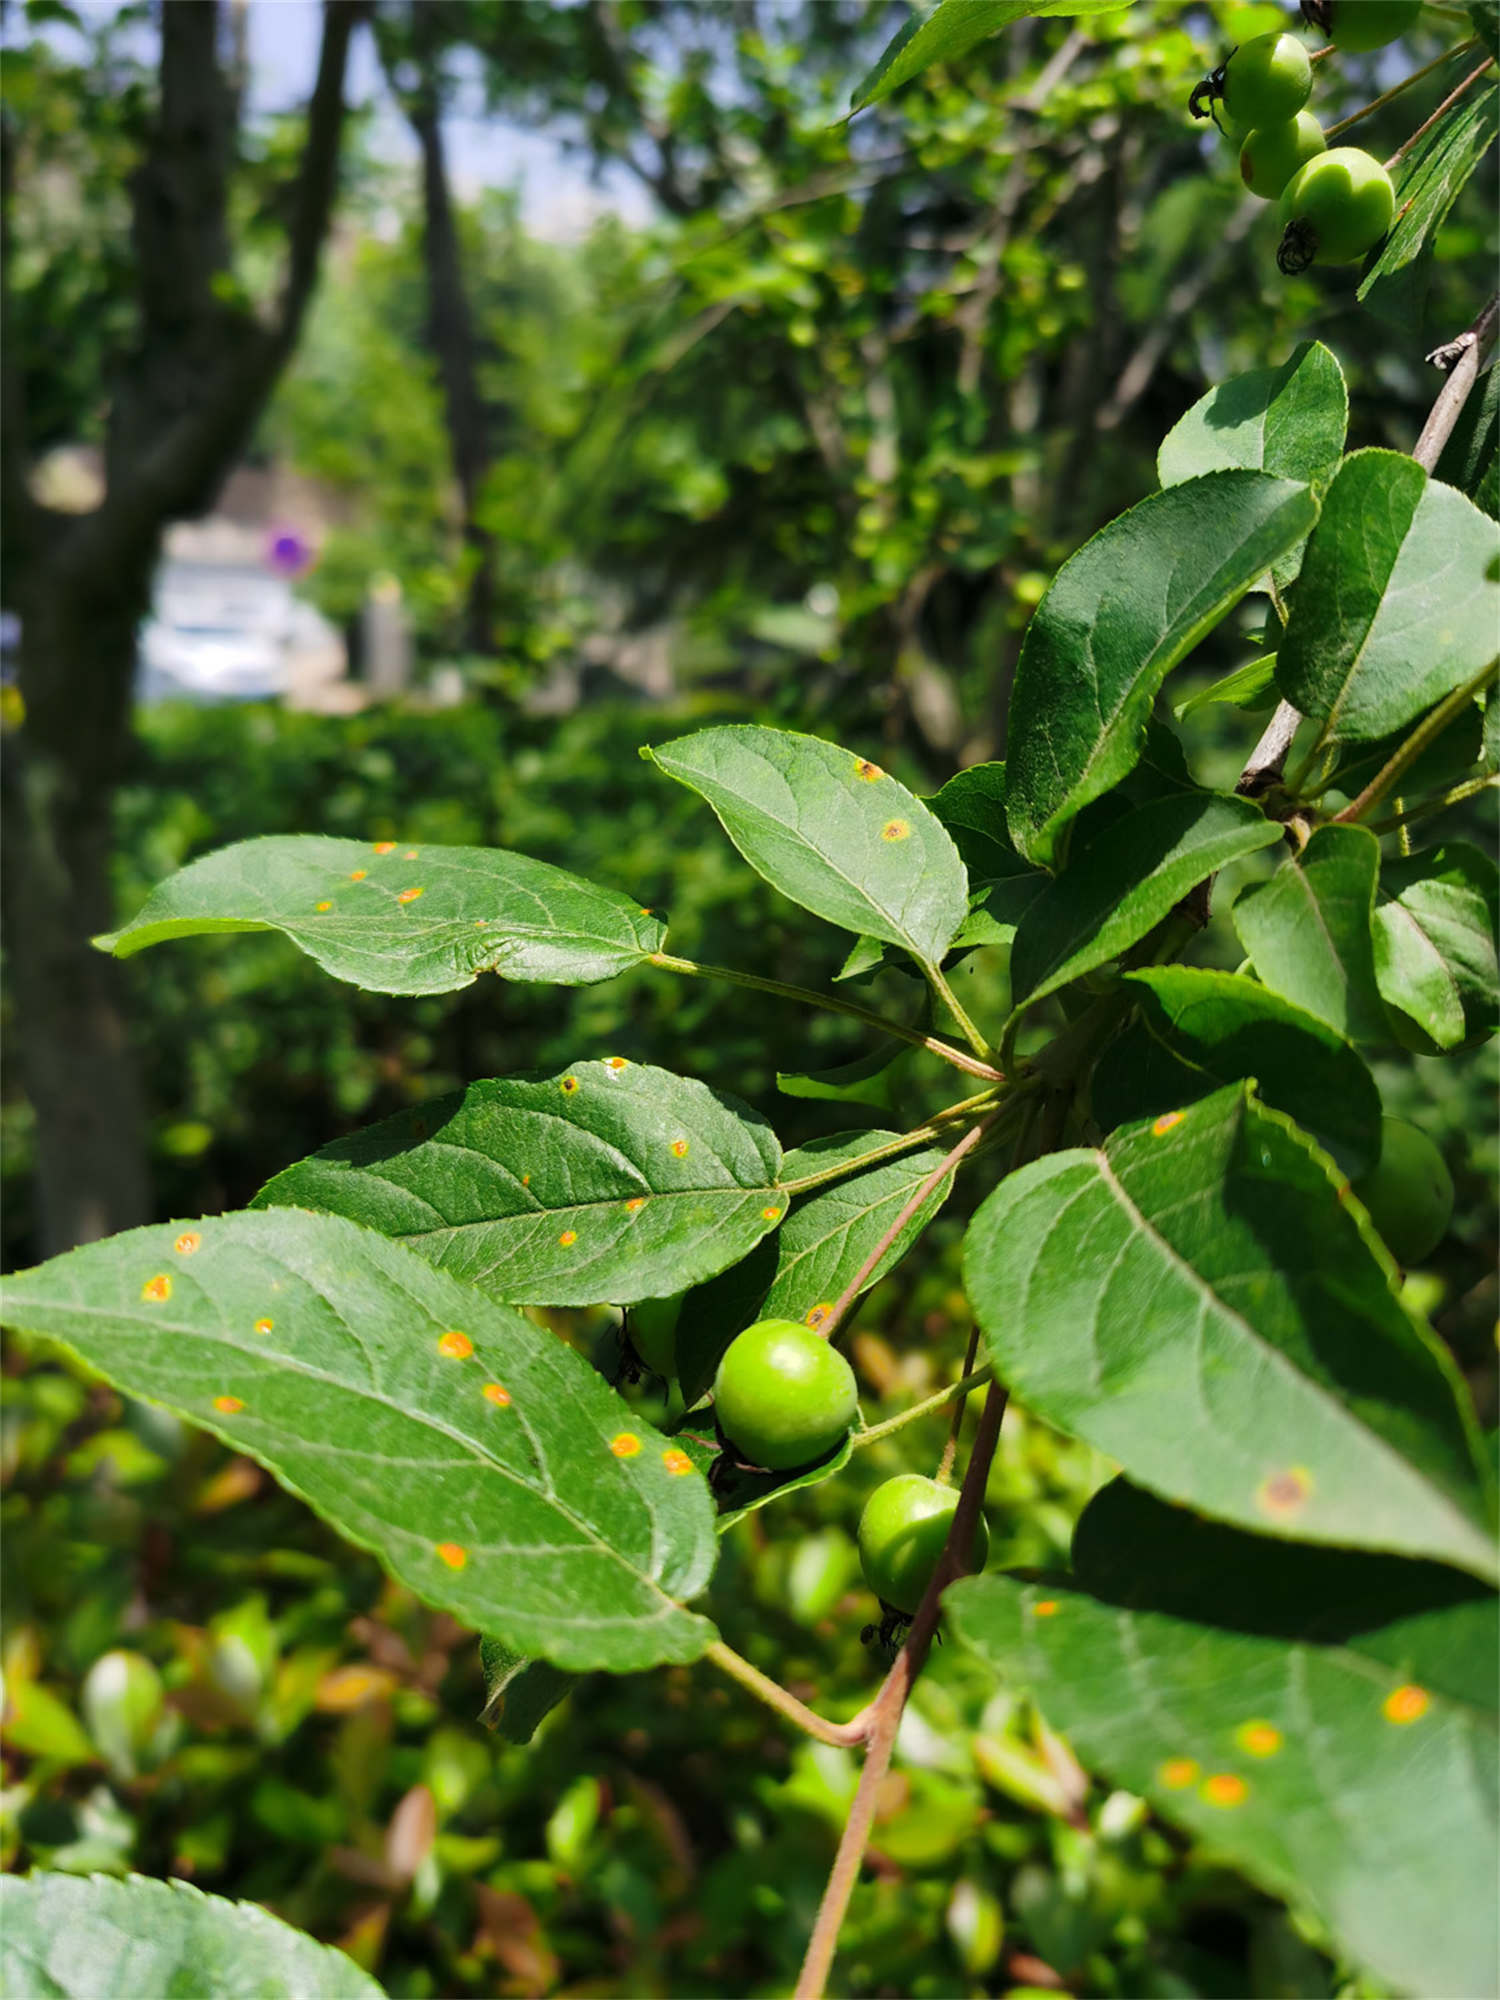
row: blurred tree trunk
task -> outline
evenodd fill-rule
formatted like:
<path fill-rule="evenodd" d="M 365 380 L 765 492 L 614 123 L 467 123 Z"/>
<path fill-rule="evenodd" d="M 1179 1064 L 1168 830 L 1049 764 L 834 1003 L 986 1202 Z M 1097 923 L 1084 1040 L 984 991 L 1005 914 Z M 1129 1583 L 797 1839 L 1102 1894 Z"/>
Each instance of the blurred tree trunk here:
<path fill-rule="evenodd" d="M 275 307 L 259 313 L 243 300 L 233 279 L 227 215 L 236 138 L 236 92 L 219 64 L 219 6 L 182 0 L 161 10 L 160 96 L 131 188 L 138 340 L 99 394 L 110 398 L 104 499 L 90 512 L 70 516 L 39 505 L 27 486 L 20 364 L 9 337 L 8 299 L 2 297 L 7 593 L 22 617 L 20 684 L 26 719 L 11 744 L 4 797 L 6 946 L 14 985 L 16 1058 L 36 1116 L 41 1249 L 44 1254 L 144 1221 L 151 1209 L 142 1108 L 121 1001 L 120 969 L 89 944 L 113 919 L 110 872 L 114 791 L 128 757 L 137 626 L 146 611 L 166 525 L 207 510 L 245 443 L 298 335 L 331 216 L 344 111 L 343 84 L 348 46 L 363 0 L 325 0 L 322 43 L 300 168 L 289 192 L 286 274 Z M 16 168 L 16 135 L 6 126 L 3 210 L 7 234 Z"/>

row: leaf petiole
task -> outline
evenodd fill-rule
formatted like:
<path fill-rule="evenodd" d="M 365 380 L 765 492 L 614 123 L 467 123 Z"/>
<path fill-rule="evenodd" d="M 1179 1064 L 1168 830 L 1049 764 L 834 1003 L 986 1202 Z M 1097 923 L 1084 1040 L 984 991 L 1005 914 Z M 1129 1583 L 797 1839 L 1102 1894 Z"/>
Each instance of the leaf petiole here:
<path fill-rule="evenodd" d="M 980 1114 L 994 1105 L 996 1093 L 987 1091 L 953 1105 L 935 1114 L 929 1122 L 852 1159 L 843 1159 L 823 1169 L 779 1184 L 782 1192 L 791 1195 L 803 1194 L 816 1187 L 844 1178 L 944 1135 L 949 1125 L 957 1120 Z"/>

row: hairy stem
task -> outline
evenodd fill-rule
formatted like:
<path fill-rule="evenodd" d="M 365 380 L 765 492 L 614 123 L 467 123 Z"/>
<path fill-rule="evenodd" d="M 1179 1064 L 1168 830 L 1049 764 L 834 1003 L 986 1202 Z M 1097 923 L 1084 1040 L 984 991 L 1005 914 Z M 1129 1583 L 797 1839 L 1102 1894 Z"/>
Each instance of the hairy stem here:
<path fill-rule="evenodd" d="M 1334 817 L 1334 823 L 1357 822 L 1390 791 L 1425 748 L 1463 711 L 1496 672 L 1500 659 L 1494 659 L 1480 672 L 1444 699 L 1397 749 L 1366 787 Z"/>
<path fill-rule="evenodd" d="M 894 1022 L 849 1000 L 731 968 L 704 964 L 663 952 L 651 953 L 650 963 L 687 977 L 714 978 L 857 1020 L 885 1035 L 925 1049 L 969 1073 L 994 1082 L 1002 1081 L 1001 1073 L 986 1061 L 970 1055 L 940 1038 Z"/>
<path fill-rule="evenodd" d="M 850 1747 L 865 1740 L 868 1726 L 863 1713 L 844 1725 L 829 1722 L 723 1642 L 717 1640 L 709 1645 L 704 1656 L 779 1715 L 818 1740 L 838 1747 Z"/>
<path fill-rule="evenodd" d="M 781 1191 L 789 1195 L 796 1195 L 855 1173 L 943 1136 L 956 1119 L 969 1117 L 993 1105 L 995 1100 L 993 1092 L 982 1092 L 934 1114 L 930 1121 L 874 1148 L 867 1152 L 781 1184 Z"/>
<path fill-rule="evenodd" d="M 1330 145 L 1334 139 L 1368 116 L 1381 109 L 1445 64 L 1477 46 L 1477 37 L 1470 37 L 1411 74 L 1350 115 L 1326 128 L 1323 136 Z"/>

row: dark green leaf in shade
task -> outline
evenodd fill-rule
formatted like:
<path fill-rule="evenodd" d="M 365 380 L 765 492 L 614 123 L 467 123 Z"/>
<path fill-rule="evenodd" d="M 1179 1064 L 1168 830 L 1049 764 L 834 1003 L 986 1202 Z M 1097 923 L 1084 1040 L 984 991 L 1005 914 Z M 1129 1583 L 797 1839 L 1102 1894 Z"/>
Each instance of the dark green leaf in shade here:
<path fill-rule="evenodd" d="M 906 1052 L 903 1045 L 885 1042 L 866 1055 L 829 1069 L 815 1072 L 777 1072 L 777 1091 L 792 1098 L 862 1104 L 876 1110 L 892 1110 L 895 1079 L 894 1066 L 902 1061 Z"/>
<path fill-rule="evenodd" d="M 1419 1028 L 1431 1051 L 1455 1049 L 1483 1039 L 1500 1027 L 1500 969 L 1497 965 L 1496 933 L 1500 918 L 1500 881 L 1493 860 L 1470 843 L 1455 841 L 1384 863 L 1373 931 L 1375 972 L 1382 999 Z"/>
<path fill-rule="evenodd" d="M 721 1534 L 746 1515 L 797 1490 L 822 1483 L 842 1471 L 850 1459 L 856 1433 L 851 1433 L 831 1454 L 813 1464 L 791 1472 L 758 1471 L 732 1463 L 721 1465 L 715 1479 L 719 1510 L 717 1526 Z M 710 1413 L 695 1412 L 678 1434 L 678 1442 L 704 1476 L 720 1452 Z M 705 1428 L 698 1427 L 700 1413 L 704 1418 Z"/>
<path fill-rule="evenodd" d="M 56 1339 L 125 1393 L 171 1408 L 262 1463 L 349 1539 L 376 1552 L 400 1582 L 467 1625 L 561 1666 L 629 1671 L 698 1657 L 715 1635 L 711 1623 L 681 1608 L 704 1587 L 713 1561 L 712 1507 L 703 1484 L 572 1348 L 384 1237 L 340 1217 L 283 1209 L 143 1228 L 75 1250 L 3 1281 L 3 1323 Z"/>
<path fill-rule="evenodd" d="M 1029 1004 L 1117 957 L 1153 929 L 1189 891 L 1230 862 L 1282 839 L 1282 829 L 1249 800 L 1226 795 L 1186 792 L 1141 806 L 1102 830 L 1088 845 L 1072 849 L 1067 867 L 1032 904 L 1017 929 L 1010 962 L 1015 1004 Z"/>
<path fill-rule="evenodd" d="M 1312 1905 L 1347 1952 L 1395 1990 L 1438 1999 L 1493 1990 L 1496 1764 L 1494 1700 L 1478 1707 L 1445 1693 L 1426 1665 L 1442 1661 L 1450 1627 L 1472 1629 L 1469 1605 L 1430 1615 L 1408 1665 L 1387 1666 L 1362 1650 L 1222 1629 L 1180 1617 L 1099 1602 L 1064 1583 L 1033 1584 L 994 1574 L 958 1582 L 944 1600 L 953 1633 L 1014 1687 L 1026 1688 L 1083 1759 L 1275 1893 Z"/>
<path fill-rule="evenodd" d="M 1274 681 L 1276 654 L 1266 654 L 1250 661 L 1208 685 L 1174 706 L 1173 714 L 1179 721 L 1208 706 L 1230 704 L 1249 709 L 1267 706 L 1275 699 Z"/>
<path fill-rule="evenodd" d="M 1372 1076 L 1359 1054 L 1321 1020 L 1249 978 L 1211 970 L 1168 965 L 1129 973 L 1131 985 L 1141 988 L 1144 1018 L 1140 1031 L 1110 1046 L 1094 1073 L 1092 1095 L 1093 1112 L 1105 1128 L 1171 1111 L 1240 1079 L 1254 1079 L 1261 1100 L 1295 1119 L 1353 1177 L 1370 1169 L 1379 1154 L 1381 1103 Z"/>
<path fill-rule="evenodd" d="M 677 1324 L 677 1360 L 682 1391 L 689 1404 L 709 1388 L 721 1356 L 737 1332 L 758 1318 L 785 1318 L 817 1325 L 925 1179 L 941 1164 L 946 1148 L 928 1147 L 856 1172 L 853 1163 L 898 1135 L 876 1130 L 829 1135 L 787 1155 L 784 1167 L 785 1182 L 847 1162 L 852 1167 L 848 1177 L 796 1200 L 774 1243 L 763 1244 L 744 1264 L 688 1294 Z M 941 1182 L 888 1248 L 866 1281 L 865 1290 L 895 1267 L 952 1191 L 951 1175 Z"/>
<path fill-rule="evenodd" d="M 580 1062 L 552 1076 L 488 1080 L 385 1120 L 319 1151 L 276 1176 L 256 1197 L 257 1207 L 303 1207 L 341 1214 L 404 1242 L 430 1262 L 509 1303 L 555 1305 L 624 1304 L 672 1293 L 731 1264 L 780 1221 L 788 1205 L 776 1188 L 781 1156 L 775 1134 L 751 1108 L 692 1079 L 614 1057 Z"/>
<path fill-rule="evenodd" d="M 885 98 L 934 64 L 959 61 L 981 42 L 1022 18 L 1076 16 L 1118 10 L 1127 0 L 940 0 L 925 17 L 919 15 L 903 26 L 851 96 L 851 115 Z"/>
<path fill-rule="evenodd" d="M 1496 655 L 1500 622 L 1500 526 L 1460 492 L 1430 479 L 1413 459 L 1395 452 L 1369 449 L 1347 458 L 1324 497 L 1323 510 L 1310 538 L 1277 660 L 1276 679 L 1283 697 L 1319 724 L 1318 743 L 1372 740 L 1398 729 L 1478 673 Z"/>
<path fill-rule="evenodd" d="M 1309 1011 L 1351 1042 L 1384 1042 L 1390 1038 L 1376 984 L 1371 931 L 1379 857 L 1378 841 L 1366 828 L 1352 825 L 1327 825 L 1316 830 L 1300 854 L 1287 859 L 1268 882 L 1253 885 L 1241 893 L 1231 909 L 1235 928 L 1258 977 L 1268 987 Z"/>
<path fill-rule="evenodd" d="M 1371 251 L 1362 274 L 1357 296 L 1374 311 L 1406 330 L 1421 325 L 1433 255 L 1433 237 L 1466 183 L 1491 152 L 1500 128 L 1500 95 L 1493 79 L 1482 79 L 1409 152 L 1394 177 L 1396 219 L 1386 238 Z"/>
<path fill-rule="evenodd" d="M 1063 565 L 1032 617 L 1021 652 L 1010 713 L 1006 787 L 1007 820 L 1016 847 L 1034 863 L 1053 864 L 1066 827 L 1084 806 L 1119 783 L 1137 761 L 1151 708 L 1164 677 L 1280 558 L 1304 539 L 1317 516 L 1317 501 L 1306 486 L 1254 471 L 1222 471 L 1156 493 L 1108 525 Z"/>
<path fill-rule="evenodd" d="M 1495 61 L 1500 62 L 1500 9 L 1495 0 L 1469 0 L 1467 13 L 1483 45 Z"/>
<path fill-rule="evenodd" d="M 1436 1557 L 1493 1580 L 1497 1566 L 1489 1482 L 1478 1461 L 1472 1417 L 1446 1351 L 1398 1303 L 1390 1261 L 1332 1163 L 1286 1119 L 1240 1085 L 1111 1137 L 1102 1151 L 1062 1151 L 1011 1174 L 978 1210 L 965 1244 L 966 1285 L 998 1372 L 1028 1409 L 1102 1450 L 1142 1485 L 1223 1519 L 1285 1537 Z"/>
<path fill-rule="evenodd" d="M 11 2000 L 157 2000 L 158 1995 L 212 1995 L 214 2000 L 379 2000 L 384 1990 L 344 1953 L 299 1931 L 255 1904 L 209 1895 L 187 1883 L 132 1875 L 123 1879 L 44 1873 L 0 1878 L 0 1989 Z"/>
<path fill-rule="evenodd" d="M 578 1677 L 557 1668 L 544 1660 L 528 1659 L 494 1637 L 481 1634 L 480 1653 L 487 1695 L 480 1719 L 506 1741 L 528 1744 L 543 1720 L 573 1688 Z"/>
<path fill-rule="evenodd" d="M 1465 493 L 1492 518 L 1500 516 L 1500 371 L 1491 364 L 1482 379 L 1482 387 L 1469 395 L 1435 468 L 1433 476 Z"/>
<path fill-rule="evenodd" d="M 1477 700 L 1465 706 L 1419 752 L 1402 773 L 1398 792 L 1408 801 L 1422 800 L 1467 776 L 1482 759 L 1482 714 Z M 1371 743 L 1350 744 L 1337 756 L 1325 782 L 1329 788 L 1352 800 L 1381 771 L 1413 731 L 1428 720 L 1425 715 L 1413 723 Z"/>
<path fill-rule="evenodd" d="M 816 737 L 753 726 L 729 726 L 706 730 L 641 753 L 710 803 L 738 850 L 756 871 L 793 901 L 846 930 L 902 947 L 924 964 L 939 964 L 967 914 L 968 878 L 950 835 L 928 807 L 871 761 Z"/>
<path fill-rule="evenodd" d="M 510 979 L 569 985 L 594 983 L 645 962 L 663 944 L 665 924 L 629 898 L 526 856 L 498 850 L 301 836 L 275 836 L 237 843 L 194 861 L 157 887 L 131 922 L 95 942 L 122 958 L 169 938 L 224 932 L 279 930 L 332 975 L 376 993 L 421 994 L 458 990 L 488 970 Z"/>
<path fill-rule="evenodd" d="M 1343 453 L 1348 413 L 1348 397 L 1343 375 L 1335 356 L 1318 341 L 1300 344 L 1282 366 L 1252 370 L 1222 383 L 1200 399 L 1165 437 L 1158 452 L 1158 474 L 1162 487 L 1171 487 L 1210 471 L 1239 468 L 1263 471 L 1280 477 L 1311 482 L 1330 474 Z"/>
<path fill-rule="evenodd" d="M 960 771 L 926 802 L 949 829 L 964 861 L 972 888 L 970 913 L 954 940 L 955 947 L 1010 943 L 1022 918 L 1046 885 L 1048 877 L 1018 854 L 1009 836 L 1004 805 L 1005 766 L 1000 762 L 987 762 Z"/>

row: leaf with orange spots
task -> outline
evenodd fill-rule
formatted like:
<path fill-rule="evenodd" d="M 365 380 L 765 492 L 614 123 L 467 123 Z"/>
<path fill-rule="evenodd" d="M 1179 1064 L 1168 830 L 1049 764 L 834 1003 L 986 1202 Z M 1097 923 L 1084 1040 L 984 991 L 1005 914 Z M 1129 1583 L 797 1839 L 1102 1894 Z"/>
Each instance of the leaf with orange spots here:
<path fill-rule="evenodd" d="M 898 781 L 883 773 L 862 777 L 868 761 L 821 738 L 755 726 L 735 725 L 704 730 L 641 754 L 706 800 L 749 865 L 792 901 L 846 930 L 902 947 L 924 964 L 940 964 L 967 914 L 967 876 L 954 842 L 939 819 Z"/>
<path fill-rule="evenodd" d="M 256 1196 L 256 1207 L 295 1206 L 339 1213 L 402 1241 L 430 1261 L 509 1303 L 543 1305 L 625 1304 L 673 1293 L 732 1264 L 779 1223 L 787 1204 L 778 1191 L 781 1149 L 765 1120 L 737 1099 L 650 1065 L 604 1060 L 577 1062 L 555 1077 L 491 1079 L 376 1124 L 283 1171 Z"/>
<path fill-rule="evenodd" d="M 706 1584 L 716 1549 L 711 1501 L 702 1478 L 674 1476 L 662 1459 L 677 1443 L 655 1432 L 573 1348 L 385 1237 L 339 1216 L 284 1209 L 215 1217 L 194 1225 L 200 1247 L 177 1265 L 169 1301 L 142 1299 L 140 1274 L 160 1269 L 182 1224 L 154 1226 L 91 1244 L 5 1280 L 0 1306 L 5 1324 L 57 1339 L 123 1392 L 173 1409 L 260 1463 L 419 1596 L 470 1627 L 502 1636 L 516 1650 L 570 1668 L 627 1671 L 699 1657 L 715 1629 L 684 1607 Z M 641 1440 L 638 1454 L 620 1458 L 610 1446 L 624 1431 Z M 274 1292 L 275 1313 L 258 1333 L 256 1312 Z M 500 1384 L 507 1402 L 485 1393 Z"/>
<path fill-rule="evenodd" d="M 1147 1123 L 1117 1130 L 1102 1149 L 1060 1151 L 1012 1173 L 977 1211 L 965 1245 L 966 1285 L 998 1374 L 1032 1411 L 1101 1449 L 1139 1483 L 1221 1519 L 1284 1537 L 1434 1557 L 1494 1580 L 1493 1480 L 1482 1460 L 1468 1395 L 1444 1349 L 1398 1302 L 1390 1262 L 1333 1163 L 1286 1118 L 1237 1085 L 1201 1099 L 1168 1131 Z"/>
<path fill-rule="evenodd" d="M 423 846 L 410 858 L 390 846 L 317 836 L 277 836 L 245 841 L 203 856 L 160 884 L 130 923 L 94 942 L 121 958 L 168 939 L 216 932 L 274 930 L 286 935 L 330 974 L 370 991 L 406 994 L 437 993 L 461 989 L 485 971 L 513 979 L 571 985 L 595 983 L 646 961 L 666 937 L 663 921 L 642 911 L 638 900 L 517 853 L 482 848 Z"/>
<path fill-rule="evenodd" d="M 1034 1584 L 995 1574 L 959 1581 L 944 1598 L 947 1627 L 1015 1692 L 1027 1691 L 1088 1767 L 1135 1794 L 1271 1892 L 1311 1906 L 1344 1950 L 1388 1989 L 1429 1996 L 1489 1991 L 1494 1969 L 1493 1888 L 1497 1864 L 1495 1599 L 1489 1593 L 1411 1619 L 1367 1596 L 1362 1620 L 1325 1642 L 1296 1621 L 1316 1621 L 1312 1604 L 1284 1605 L 1286 1636 L 1237 1629 L 1228 1601 L 1239 1578 L 1226 1566 L 1214 1624 L 1103 1600 L 1061 1580 Z M 1444 1688 L 1444 1663 L 1488 1628 L 1488 1662 L 1469 1698 Z M 1125 1558 L 1127 1577 L 1160 1573 L 1172 1550 L 1147 1543 Z M 1241 1596 L 1248 1618 L 1263 1610 L 1252 1585 Z M 1308 1550 L 1329 1571 L 1343 1554 Z M 1050 1617 L 1034 1616 L 1043 1601 L 1058 1605 Z M 1387 1571 L 1429 1567 L 1385 1561 Z M 1253 1538 L 1221 1529 L 1241 1545 Z"/>

